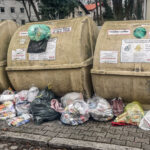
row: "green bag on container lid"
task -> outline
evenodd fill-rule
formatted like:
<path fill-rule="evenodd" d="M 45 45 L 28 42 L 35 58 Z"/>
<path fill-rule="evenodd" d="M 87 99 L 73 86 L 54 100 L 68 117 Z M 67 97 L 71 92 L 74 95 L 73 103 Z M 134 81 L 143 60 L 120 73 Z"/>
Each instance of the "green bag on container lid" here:
<path fill-rule="evenodd" d="M 47 39 L 50 38 L 50 27 L 46 26 L 48 25 L 40 24 L 35 24 L 31 26 L 30 26 L 28 30 L 28 35 L 32 41 L 38 41 L 36 42 L 43 40 L 43 39 Z"/>

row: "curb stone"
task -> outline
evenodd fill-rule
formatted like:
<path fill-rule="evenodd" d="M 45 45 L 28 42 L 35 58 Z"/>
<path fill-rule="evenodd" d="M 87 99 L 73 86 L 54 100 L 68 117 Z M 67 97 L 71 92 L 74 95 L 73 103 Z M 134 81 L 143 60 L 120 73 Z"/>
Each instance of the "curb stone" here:
<path fill-rule="evenodd" d="M 141 150 L 143 149 L 129 147 L 125 146 L 121 146 L 112 144 L 101 143 L 85 141 L 81 140 L 76 140 L 64 138 L 53 138 L 45 136 L 37 135 L 33 134 L 23 133 L 7 132 L 2 131 L 0 134 L 0 140 L 6 140 L 15 141 L 17 140 L 23 143 L 26 142 L 27 142 L 38 145 L 43 146 L 47 146 L 55 148 L 63 148 L 74 149 L 91 150 Z"/>

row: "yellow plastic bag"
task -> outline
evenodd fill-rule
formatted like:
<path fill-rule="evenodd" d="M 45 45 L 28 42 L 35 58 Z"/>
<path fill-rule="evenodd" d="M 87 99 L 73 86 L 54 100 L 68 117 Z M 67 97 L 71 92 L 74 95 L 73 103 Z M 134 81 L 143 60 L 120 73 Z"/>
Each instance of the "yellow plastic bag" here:
<path fill-rule="evenodd" d="M 114 122 L 126 123 L 128 124 L 135 125 L 139 125 L 140 122 L 144 115 L 144 112 L 139 102 L 135 101 L 133 102 L 128 104 L 125 108 L 125 112 L 117 117 Z"/>

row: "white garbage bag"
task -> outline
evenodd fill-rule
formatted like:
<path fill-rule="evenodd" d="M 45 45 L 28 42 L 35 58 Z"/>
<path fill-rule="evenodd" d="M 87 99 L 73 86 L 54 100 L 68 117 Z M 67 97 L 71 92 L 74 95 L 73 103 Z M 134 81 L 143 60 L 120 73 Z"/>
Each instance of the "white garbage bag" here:
<path fill-rule="evenodd" d="M 69 93 L 65 95 L 62 97 L 61 98 L 61 103 L 63 107 L 65 107 L 73 103 L 74 101 L 79 100 L 84 100 L 82 93 L 72 92 L 70 93 Z"/>
<path fill-rule="evenodd" d="M 141 129 L 149 131 L 150 129 L 150 111 L 148 111 L 145 115 L 140 122 L 139 126 Z"/>
<path fill-rule="evenodd" d="M 77 100 L 75 101 L 71 104 L 66 107 L 64 111 L 65 112 L 62 112 L 61 118 L 61 122 L 65 124 L 72 125 L 77 125 L 82 124 L 87 121 L 89 120 L 89 116 L 88 107 L 87 103 L 82 100 Z"/>
<path fill-rule="evenodd" d="M 28 92 L 27 96 L 27 100 L 30 102 L 31 102 L 35 99 L 39 92 L 39 89 L 36 87 L 31 87 Z"/>
<path fill-rule="evenodd" d="M 87 102 L 89 106 L 89 112 L 92 118 L 99 121 L 108 121 L 112 119 L 114 117 L 113 112 L 113 111 L 110 104 L 108 103 L 106 99 L 99 97 L 96 96 L 94 97 L 93 98 L 88 100 Z"/>

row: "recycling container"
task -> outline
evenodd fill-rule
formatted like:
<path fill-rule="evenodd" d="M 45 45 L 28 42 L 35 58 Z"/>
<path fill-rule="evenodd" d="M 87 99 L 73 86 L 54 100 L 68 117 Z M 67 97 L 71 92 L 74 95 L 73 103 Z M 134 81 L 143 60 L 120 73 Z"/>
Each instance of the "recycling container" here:
<path fill-rule="evenodd" d="M 145 109 L 150 109 L 150 21 L 133 21 L 124 21 L 106 22 L 103 26 L 99 34 L 97 41 L 94 57 L 93 67 L 91 71 L 94 90 L 96 94 L 103 97 L 107 99 L 111 99 L 115 97 L 123 97 L 125 104 L 134 101 L 139 101 L 143 105 Z"/>
<path fill-rule="evenodd" d="M 6 21 L 0 22 L 0 92 L 2 92 L 2 91 L 7 89 L 10 85 L 9 83 L 10 83 L 7 76 L 7 71 L 6 73 L 5 69 L 7 62 L 7 53 L 9 44 L 12 36 L 16 30 L 18 26 L 15 22 L 8 20 Z"/>
<path fill-rule="evenodd" d="M 77 92 L 81 92 L 87 97 L 91 96 L 92 91 L 92 87 L 90 71 L 93 61 L 93 55 L 95 48 L 96 40 L 99 32 L 97 27 L 93 21 L 88 17 L 82 17 L 80 18 L 51 21 L 32 23 L 27 24 L 19 28 L 14 35 L 11 41 L 8 52 L 7 67 L 7 72 L 12 85 L 17 90 L 29 89 L 32 85 L 36 86 L 41 89 L 46 87 L 48 84 L 51 85 L 52 89 L 58 96 L 62 96 L 68 92 L 76 91 Z M 29 27 L 34 24 L 43 24 L 49 26 L 51 30 L 51 36 L 48 41 L 46 51 L 41 53 L 28 53 L 27 50 L 29 45 L 30 39 L 27 32 Z"/>

